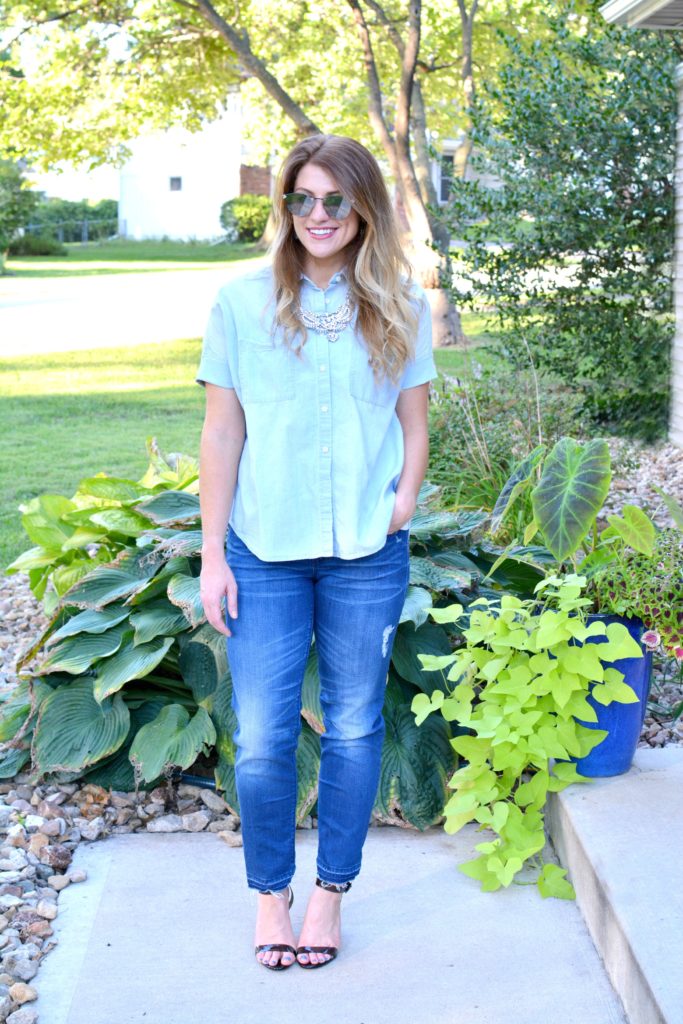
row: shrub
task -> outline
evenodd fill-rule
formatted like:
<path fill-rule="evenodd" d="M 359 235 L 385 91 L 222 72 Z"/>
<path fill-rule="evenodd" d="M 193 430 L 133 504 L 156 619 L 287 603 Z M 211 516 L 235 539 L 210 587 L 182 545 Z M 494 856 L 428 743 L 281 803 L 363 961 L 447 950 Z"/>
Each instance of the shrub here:
<path fill-rule="evenodd" d="M 43 235 L 36 235 L 28 233 L 15 239 L 9 246 L 9 254 L 13 256 L 68 256 L 68 250 L 54 238 Z"/>
<path fill-rule="evenodd" d="M 539 366 L 552 370 L 581 393 L 585 409 L 597 426 L 649 440 L 665 432 L 669 401 L 670 348 L 673 331 L 674 181 L 676 106 L 675 68 L 680 59 L 676 34 L 639 32 L 606 24 L 598 12 L 578 15 L 575 3 L 565 1 L 552 14 L 540 13 L 539 33 L 505 36 L 507 59 L 497 80 L 486 83 L 473 112 L 473 163 L 478 171 L 496 177 L 498 187 L 488 188 L 475 176 L 456 180 L 445 215 L 454 236 L 465 240 L 461 272 L 451 289 L 459 302 L 492 304 L 507 336 L 506 356 L 524 366 L 528 344 Z"/>
<path fill-rule="evenodd" d="M 224 638 L 206 623 L 199 593 L 201 534 L 196 461 L 182 455 L 165 456 L 150 442 L 151 466 L 140 481 L 111 478 L 101 474 L 82 480 L 73 498 L 44 494 L 22 506 L 24 528 L 36 546 L 20 555 L 7 572 L 27 571 L 33 593 L 42 600 L 51 621 L 19 662 L 20 685 L 0 699 L 0 778 L 12 777 L 29 762 L 36 779 L 52 775 L 62 782 L 77 778 L 128 791 L 136 782 L 156 783 L 172 767 L 186 768 L 208 752 L 215 756 L 214 780 L 230 805 L 238 811 L 234 779 L 234 720 Z M 466 608 L 478 594 L 492 592 L 478 583 L 497 561 L 490 585 L 527 593 L 542 575 L 536 567 L 508 561 L 493 544 L 480 551 L 479 542 L 489 515 L 479 512 L 448 513 L 434 508 L 439 489 L 425 483 L 411 526 L 411 582 L 396 634 L 384 708 L 387 731 L 375 813 L 384 821 L 425 827 L 440 819 L 447 793 L 446 781 L 456 764 L 447 723 L 438 720 L 418 729 L 409 708 L 417 691 L 441 685 L 441 674 L 422 671 L 417 652 L 443 656 L 452 650 L 448 631 L 426 619 L 434 599 L 456 599 Z M 311 812 L 316 800 L 320 734 L 323 730 L 316 649 L 312 644 L 302 692 L 303 726 L 298 750 L 299 820 Z"/>
<path fill-rule="evenodd" d="M 220 221 L 222 226 L 226 231 L 227 241 L 234 241 L 235 237 L 241 241 L 257 241 L 263 235 L 271 208 L 271 200 L 267 197 L 258 195 L 246 194 L 223 204 L 221 208 Z"/>

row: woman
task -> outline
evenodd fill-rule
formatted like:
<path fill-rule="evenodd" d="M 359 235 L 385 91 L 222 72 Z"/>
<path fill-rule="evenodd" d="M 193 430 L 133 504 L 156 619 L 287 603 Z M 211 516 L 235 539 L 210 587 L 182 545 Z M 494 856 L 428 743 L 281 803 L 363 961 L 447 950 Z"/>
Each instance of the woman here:
<path fill-rule="evenodd" d="M 340 945 L 340 901 L 360 869 L 362 850 L 377 789 L 384 729 L 382 710 L 389 660 L 408 582 L 409 525 L 428 460 L 427 408 L 429 380 L 434 377 L 429 309 L 402 253 L 388 193 L 375 158 L 354 139 L 317 135 L 298 144 L 284 161 L 275 197 L 276 230 L 271 266 L 242 275 L 222 288 L 210 315 L 197 380 L 206 387 L 206 415 L 200 450 L 200 493 L 203 531 L 201 593 L 208 621 L 225 635 L 237 719 L 235 767 L 248 886 L 259 891 L 255 955 L 265 967 L 282 970 L 297 961 L 302 967 L 317 968 L 333 959 Z M 313 636 L 317 650 L 324 721 L 318 791 L 318 872 L 297 944 L 289 917 L 294 859 L 297 737 L 300 729 L 301 686 Z"/>

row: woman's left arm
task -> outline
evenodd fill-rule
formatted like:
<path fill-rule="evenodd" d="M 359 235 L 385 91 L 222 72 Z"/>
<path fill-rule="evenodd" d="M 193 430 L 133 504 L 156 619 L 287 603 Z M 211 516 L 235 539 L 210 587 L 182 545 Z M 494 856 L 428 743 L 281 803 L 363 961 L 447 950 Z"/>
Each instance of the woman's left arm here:
<path fill-rule="evenodd" d="M 397 487 L 394 509 L 387 533 L 394 533 L 407 523 L 415 511 L 418 493 L 427 469 L 429 454 L 428 419 L 428 402 L 429 382 L 403 389 L 400 394 L 395 408 L 403 431 L 404 449 L 404 463 Z"/>

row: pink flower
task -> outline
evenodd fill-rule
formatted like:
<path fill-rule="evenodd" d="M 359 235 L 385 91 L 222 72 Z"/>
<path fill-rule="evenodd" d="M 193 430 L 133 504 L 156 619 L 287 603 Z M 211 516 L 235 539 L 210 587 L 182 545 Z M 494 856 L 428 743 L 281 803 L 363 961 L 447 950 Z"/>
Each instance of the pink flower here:
<path fill-rule="evenodd" d="M 678 662 L 683 662 L 683 647 L 678 646 L 673 648 L 673 655 Z"/>
<path fill-rule="evenodd" d="M 655 630 L 648 630 L 642 634 L 642 642 L 648 650 L 655 650 L 659 645 L 661 641 L 660 634 Z"/>

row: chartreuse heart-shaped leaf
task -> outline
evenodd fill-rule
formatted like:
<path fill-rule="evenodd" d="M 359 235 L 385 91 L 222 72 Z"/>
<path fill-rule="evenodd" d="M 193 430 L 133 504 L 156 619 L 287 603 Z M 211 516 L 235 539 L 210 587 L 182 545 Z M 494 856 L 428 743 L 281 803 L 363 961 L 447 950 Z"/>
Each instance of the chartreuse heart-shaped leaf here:
<path fill-rule="evenodd" d="M 534 516 L 546 545 L 557 561 L 561 562 L 573 555 L 589 532 L 607 496 L 611 475 L 609 449 L 606 441 L 598 438 L 582 444 L 564 436 L 556 444 L 545 460 L 540 481 L 532 491 L 532 501 Z"/>
<path fill-rule="evenodd" d="M 194 762 L 200 753 L 208 754 L 216 739 L 216 730 L 207 711 L 200 706 L 192 718 L 184 706 L 177 704 L 167 704 L 153 721 L 143 726 L 138 732 L 130 748 L 130 758 L 142 780 L 148 782 L 159 777 L 170 765 L 185 769 Z"/>
<path fill-rule="evenodd" d="M 464 642 L 451 655 L 420 657 L 426 668 L 443 670 L 450 664 L 445 691 L 425 692 L 414 697 L 411 708 L 421 730 L 441 716 L 449 722 L 457 722 L 466 733 L 454 737 L 450 744 L 466 761 L 447 781 L 451 795 L 444 808 L 445 830 L 454 833 L 471 821 L 490 829 L 494 838 L 476 846 L 479 856 L 461 866 L 464 873 L 478 880 L 485 892 L 509 885 L 527 861 L 541 852 L 545 843 L 543 812 L 548 792 L 557 792 L 574 782 L 583 781 L 571 759 L 581 759 L 605 739 L 606 731 L 584 726 L 598 720 L 588 697 L 591 692 L 599 703 L 634 701 L 636 695 L 610 663 L 623 657 L 641 655 L 641 649 L 622 624 L 586 623 L 585 577 L 574 574 L 551 576 L 536 584 L 536 599 L 522 600 L 511 595 L 480 598 L 469 605 L 461 633 Z M 571 898 L 571 886 L 553 870 L 543 870 L 538 883 L 544 894 Z M 444 622 L 457 621 L 461 608 L 438 610 Z"/>
<path fill-rule="evenodd" d="M 127 737 L 130 721 L 129 710 L 120 695 L 99 701 L 94 698 L 92 678 L 83 678 L 59 687 L 42 702 L 34 736 L 33 754 L 36 767 L 40 772 L 77 771 L 111 754 L 119 748 Z"/>
<path fill-rule="evenodd" d="M 629 547 L 648 556 L 652 555 L 655 539 L 655 529 L 654 525 L 645 512 L 637 506 L 628 504 L 623 506 L 623 517 L 612 514 L 607 517 L 611 526 Z"/>
<path fill-rule="evenodd" d="M 573 887 L 566 878 L 567 870 L 560 868 L 558 864 L 548 863 L 543 866 L 543 868 L 537 880 L 537 885 L 541 896 L 545 898 L 552 897 L 563 899 L 575 899 L 575 891 Z"/>

